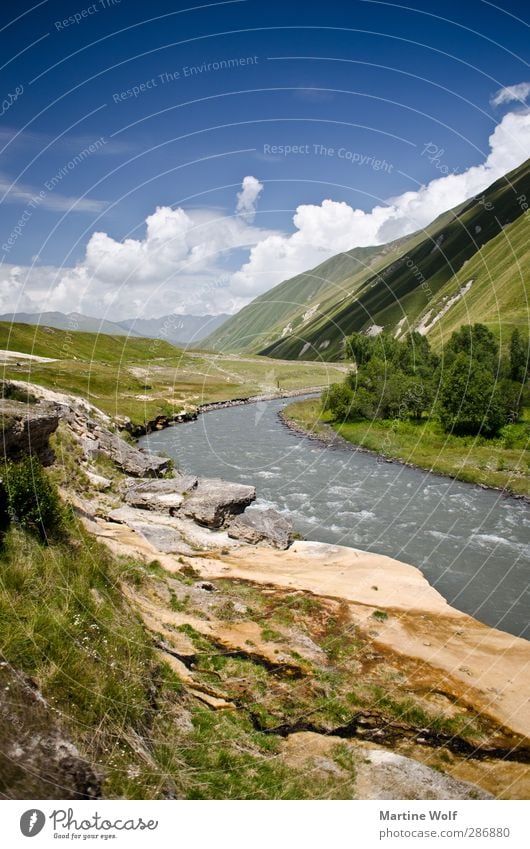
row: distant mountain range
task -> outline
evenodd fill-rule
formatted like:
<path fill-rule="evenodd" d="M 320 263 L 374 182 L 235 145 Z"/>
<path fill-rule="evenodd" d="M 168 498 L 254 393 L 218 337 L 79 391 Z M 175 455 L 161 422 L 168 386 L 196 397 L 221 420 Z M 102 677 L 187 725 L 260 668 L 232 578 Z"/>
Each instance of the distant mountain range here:
<path fill-rule="evenodd" d="M 153 319 L 128 319 L 118 322 L 114 322 L 77 313 L 48 312 L 36 313 L 17 312 L 0 315 L 0 321 L 45 326 L 63 330 L 80 331 L 113 335 L 153 338 L 159 338 L 176 345 L 197 344 L 214 331 L 229 318 L 228 314 L 199 316 L 193 315 L 168 315 Z"/>
<path fill-rule="evenodd" d="M 440 216 L 424 230 L 382 246 L 359 248 L 334 256 L 316 268 L 283 282 L 259 297 L 229 319 L 202 343 L 213 350 L 258 353 L 276 358 L 337 360 L 343 355 L 345 337 L 355 331 L 376 334 L 384 330 L 399 337 L 414 329 L 428 335 L 433 345 L 439 348 L 454 329 L 466 323 L 481 322 L 487 324 L 503 342 L 512 328 L 517 326 L 528 333 L 528 303 L 530 296 L 530 211 L 530 164 L 530 159 L 475 197 Z"/>
<path fill-rule="evenodd" d="M 139 318 L 120 321 L 119 325 L 123 330 L 139 336 L 151 338 L 160 338 L 177 345 L 186 344 L 196 344 L 212 333 L 230 317 L 226 314 L 197 316 L 193 315 L 181 315 L 173 314 L 154 319 L 143 319 Z"/>

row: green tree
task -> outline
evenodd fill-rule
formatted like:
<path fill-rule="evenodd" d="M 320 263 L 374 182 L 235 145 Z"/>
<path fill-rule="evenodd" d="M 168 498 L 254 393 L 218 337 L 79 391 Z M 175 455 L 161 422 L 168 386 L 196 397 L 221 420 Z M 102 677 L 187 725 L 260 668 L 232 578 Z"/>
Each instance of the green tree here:
<path fill-rule="evenodd" d="M 357 367 L 364 365 L 369 361 L 373 354 L 373 341 L 374 340 L 362 333 L 352 333 L 347 340 L 347 352 L 349 357 L 356 363 Z"/>
<path fill-rule="evenodd" d="M 464 325 L 453 333 L 445 349 L 445 366 L 451 366 L 460 353 L 464 353 L 476 364 L 496 375 L 499 369 L 499 347 L 493 334 L 485 325 L 478 323 L 472 325 Z"/>
<path fill-rule="evenodd" d="M 526 381 L 528 374 L 528 343 L 524 342 L 518 329 L 514 329 L 511 335 L 509 348 L 510 370 L 510 379 L 521 384 Z"/>
<path fill-rule="evenodd" d="M 439 363 L 439 357 L 432 352 L 429 341 L 426 336 L 421 334 L 416 331 L 412 331 L 405 338 L 403 345 L 405 352 L 401 361 L 403 370 L 407 373 L 412 374 L 431 379 Z"/>
<path fill-rule="evenodd" d="M 373 357 L 365 367 L 359 370 L 358 377 L 358 386 L 366 391 L 371 396 L 374 417 L 382 419 L 394 417 L 399 415 L 404 385 L 404 375 L 389 361 L 384 361 L 378 357 Z"/>
<path fill-rule="evenodd" d="M 443 377 L 438 408 L 440 421 L 445 431 L 460 435 L 475 435 L 494 436 L 505 422 L 501 401 L 494 378 L 490 371 L 462 350 L 457 355 L 452 364 L 445 372 Z"/>
<path fill-rule="evenodd" d="M 519 420 L 524 399 L 523 394 L 522 383 L 506 379 L 502 379 L 498 384 L 497 390 L 505 421 L 513 423 Z"/>
<path fill-rule="evenodd" d="M 330 386 L 328 390 L 324 393 L 322 404 L 324 411 L 329 411 L 336 421 L 346 421 L 350 416 L 354 394 L 351 388 L 345 383 L 335 383 Z"/>

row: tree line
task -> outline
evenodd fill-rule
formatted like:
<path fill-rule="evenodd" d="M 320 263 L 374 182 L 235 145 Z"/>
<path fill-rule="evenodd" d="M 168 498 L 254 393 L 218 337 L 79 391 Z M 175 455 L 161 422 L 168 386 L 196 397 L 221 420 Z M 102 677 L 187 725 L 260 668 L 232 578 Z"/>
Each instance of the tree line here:
<path fill-rule="evenodd" d="M 331 385 L 323 397 L 323 407 L 337 421 L 437 418 L 445 432 L 460 435 L 496 436 L 504 425 L 518 421 L 523 407 L 529 403 L 528 384 L 529 350 L 528 343 L 517 328 L 512 332 L 507 350 L 501 353 L 495 336 L 484 324 L 464 325 L 452 334 L 441 355 L 433 352 L 426 337 L 414 330 L 401 341 L 386 332 L 373 337 L 354 332 L 346 341 L 346 351 L 354 366 L 343 382 Z"/>

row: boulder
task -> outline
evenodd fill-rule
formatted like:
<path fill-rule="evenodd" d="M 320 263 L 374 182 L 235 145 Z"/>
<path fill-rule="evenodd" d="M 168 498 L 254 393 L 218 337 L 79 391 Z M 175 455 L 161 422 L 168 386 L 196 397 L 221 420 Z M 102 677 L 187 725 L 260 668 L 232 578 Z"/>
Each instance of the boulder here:
<path fill-rule="evenodd" d="M 32 680 L 3 661 L 0 665 L 0 714 L 2 722 L 2 733 L 0 741 L 0 783 L 3 799 L 52 799 L 73 800 L 101 798 L 101 780 L 90 763 L 82 756 L 57 721 L 57 711 L 53 712 Z"/>
<path fill-rule="evenodd" d="M 153 477 L 160 476 L 168 471 L 171 460 L 146 453 L 130 445 L 117 435 L 100 426 L 95 426 L 93 433 L 97 441 L 97 446 L 94 450 L 110 459 L 125 473 L 134 477 Z"/>
<path fill-rule="evenodd" d="M 248 505 L 256 499 L 256 491 L 254 487 L 246 485 L 227 482 L 220 479 L 214 479 L 200 478 L 196 487 L 190 496 L 185 500 L 180 512 L 198 523 L 211 528 L 218 528 L 224 525 L 228 518 L 242 513 Z"/>
<path fill-rule="evenodd" d="M 245 512 L 231 521 L 228 527 L 228 536 L 254 545 L 263 542 L 279 549 L 287 549 L 293 541 L 293 527 L 292 522 L 279 512 L 272 509 L 261 510 L 257 509 L 245 510 Z"/>
<path fill-rule="evenodd" d="M 195 476 L 182 474 L 177 472 L 174 477 L 166 479 L 154 479 L 133 484 L 126 489 L 124 498 L 127 504 L 137 508 L 167 513 L 173 515 L 183 503 L 187 494 L 193 490 L 197 485 L 198 480 Z"/>
<path fill-rule="evenodd" d="M 88 469 L 85 469 L 85 473 L 89 481 L 96 490 L 102 492 L 108 490 L 112 486 L 112 482 L 110 479 L 96 473 Z"/>
<path fill-rule="evenodd" d="M 41 403 L 33 404 L 10 400 L 0 399 L 0 420 L 2 432 L 0 449 L 3 459 L 18 460 L 30 454 L 36 455 L 45 465 L 53 462 L 54 456 L 49 444 L 49 437 L 57 429 L 59 421 L 59 414 L 57 408 L 52 404 Z"/>

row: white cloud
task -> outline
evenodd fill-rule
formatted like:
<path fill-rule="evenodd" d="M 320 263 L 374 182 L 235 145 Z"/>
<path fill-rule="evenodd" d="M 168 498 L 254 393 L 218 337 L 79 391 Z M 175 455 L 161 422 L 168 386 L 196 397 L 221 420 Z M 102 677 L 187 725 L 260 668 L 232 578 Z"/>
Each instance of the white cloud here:
<path fill-rule="evenodd" d="M 18 310 L 35 311 L 48 310 L 75 311 L 117 319 L 137 315 L 160 315 L 172 312 L 215 313 L 239 309 L 245 302 L 229 290 L 230 275 L 223 266 L 225 255 L 236 250 L 245 251 L 272 232 L 252 227 L 245 215 L 226 216 L 206 210 L 186 211 L 180 208 L 158 207 L 145 221 L 146 228 L 144 238 L 119 241 L 104 232 L 94 232 L 87 243 L 84 259 L 73 268 L 20 267 L 4 264 L 0 270 L 0 311 L 5 312 Z M 248 210 L 252 193 L 255 202 L 262 187 L 255 178 L 244 178 L 242 190 Z"/>
<path fill-rule="evenodd" d="M 257 228 L 252 223 L 263 185 L 254 177 L 246 176 L 238 195 L 235 215 L 227 216 L 205 210 L 188 211 L 161 206 L 147 217 L 144 238 L 119 241 L 102 231 L 91 235 L 83 260 L 73 268 L 19 268 L 3 265 L 0 270 L 0 302 L 3 313 L 17 309 L 77 311 L 116 319 L 138 315 L 149 317 L 175 312 L 200 313 L 234 312 L 253 298 L 283 280 L 315 266 L 336 253 L 360 246 L 381 244 L 427 226 L 436 216 L 483 191 L 486 187 L 526 159 L 530 148 L 530 109 L 507 113 L 489 138 L 490 151 L 483 162 L 460 174 L 450 174 L 376 205 L 369 212 L 327 198 L 319 204 L 300 204 L 293 217 L 293 232 L 289 234 Z M 236 257 L 243 250 L 243 261 L 237 271 L 227 271 L 226 256 Z"/>
<path fill-rule="evenodd" d="M 389 200 L 386 205 L 377 205 L 369 212 L 353 208 L 346 203 L 326 199 L 319 205 L 301 205 L 297 209 L 293 219 L 296 231 L 288 236 L 272 235 L 259 242 L 251 251 L 249 259 L 233 277 L 232 290 L 242 296 L 257 295 L 284 279 L 313 267 L 336 253 L 349 250 L 355 247 L 381 244 L 406 235 L 426 226 L 440 214 L 479 193 L 498 178 L 524 161 L 530 149 L 530 111 L 515 113 L 507 113 L 489 138 L 490 152 L 483 164 L 471 167 L 461 174 L 453 174 L 433 180 L 428 184 Z"/>
<path fill-rule="evenodd" d="M 521 82 L 521 83 L 499 89 L 490 101 L 492 106 L 497 106 L 514 101 L 526 102 L 527 97 L 530 93 L 530 82 Z"/>
<path fill-rule="evenodd" d="M 242 183 L 242 188 L 237 197 L 237 203 L 236 212 L 247 221 L 251 224 L 254 220 L 256 211 L 256 205 L 259 197 L 264 187 L 262 183 L 253 176 L 245 176 Z"/>

